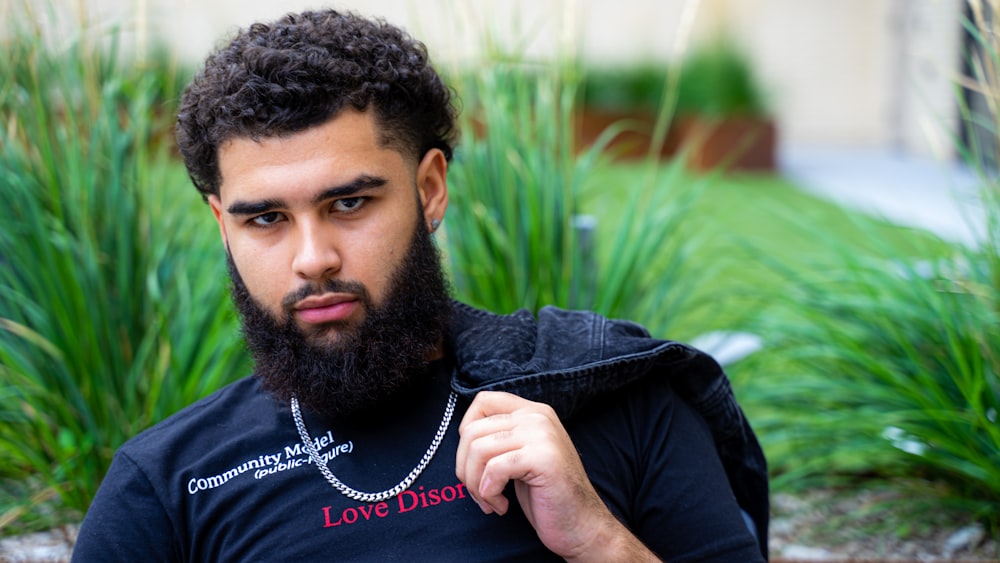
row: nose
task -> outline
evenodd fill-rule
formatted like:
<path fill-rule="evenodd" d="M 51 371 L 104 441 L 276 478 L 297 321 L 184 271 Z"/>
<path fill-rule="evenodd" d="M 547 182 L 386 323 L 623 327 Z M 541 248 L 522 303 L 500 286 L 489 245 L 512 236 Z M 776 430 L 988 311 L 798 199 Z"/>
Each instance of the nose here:
<path fill-rule="evenodd" d="M 309 280 L 321 280 L 336 274 L 340 269 L 342 264 L 340 255 L 336 247 L 335 234 L 331 232 L 328 225 L 316 224 L 300 224 L 292 267 L 298 277 Z"/>

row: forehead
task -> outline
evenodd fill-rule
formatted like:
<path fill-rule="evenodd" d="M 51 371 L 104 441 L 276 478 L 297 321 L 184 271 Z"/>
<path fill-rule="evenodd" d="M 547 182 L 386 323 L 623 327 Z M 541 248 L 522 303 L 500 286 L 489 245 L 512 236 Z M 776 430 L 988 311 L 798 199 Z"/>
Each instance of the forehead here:
<path fill-rule="evenodd" d="M 219 148 L 219 157 L 220 165 L 237 160 L 248 155 L 261 159 L 261 163 L 284 160 L 292 156 L 314 156 L 326 154 L 354 154 L 382 149 L 374 120 L 369 112 L 343 111 L 326 122 L 298 131 L 260 138 L 236 137 L 223 142 Z"/>
<path fill-rule="evenodd" d="M 403 154 L 382 142 L 379 129 L 371 112 L 345 110 L 327 122 L 290 134 L 254 140 L 242 137 L 227 141 L 219 148 L 219 167 L 221 175 L 220 197 L 226 199 L 227 192 L 252 192 L 277 186 L 294 186 L 307 190 L 323 188 L 323 184 L 345 181 L 360 174 L 391 176 L 415 172 L 415 164 L 411 165 Z"/>

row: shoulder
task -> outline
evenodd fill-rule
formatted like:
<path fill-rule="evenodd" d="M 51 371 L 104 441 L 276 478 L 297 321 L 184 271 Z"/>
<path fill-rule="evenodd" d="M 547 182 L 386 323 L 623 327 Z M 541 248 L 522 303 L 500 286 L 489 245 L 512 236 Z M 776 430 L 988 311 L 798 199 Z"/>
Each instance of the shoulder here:
<path fill-rule="evenodd" d="M 143 496 L 142 490 L 151 490 L 167 512 L 175 517 L 192 502 L 191 481 L 223 474 L 246 460 L 280 450 L 294 433 L 294 428 L 287 410 L 262 389 L 257 378 L 247 377 L 231 384 L 192 404 L 139 434 L 119 448 L 106 479 L 111 486 L 135 491 L 135 496 Z"/>
<path fill-rule="evenodd" d="M 678 409 L 687 412 L 692 408 L 678 395 L 669 378 L 648 372 L 616 387 L 607 389 L 584 404 L 565 421 L 567 425 L 577 431 L 586 434 L 598 428 L 611 430 L 610 434 L 619 437 L 624 433 L 631 435 L 637 442 L 636 447 L 646 447 L 644 443 L 667 430 Z"/>
<path fill-rule="evenodd" d="M 248 429 L 265 414 L 276 411 L 279 407 L 272 397 L 263 390 L 255 377 L 248 376 L 226 386 L 176 412 L 160 422 L 141 432 L 123 445 L 119 451 L 138 462 L 149 456 L 159 457 L 165 452 L 177 452 L 184 443 L 192 445 L 202 440 L 211 440 L 214 435 L 240 429 Z"/>
<path fill-rule="evenodd" d="M 696 351 L 679 343 L 651 338 L 645 329 L 632 322 L 610 319 L 589 311 L 572 311 L 545 306 L 536 316 L 524 310 L 510 315 L 494 315 L 457 303 L 453 320 L 450 345 L 455 355 L 459 374 L 456 389 L 470 395 L 483 390 L 510 391 L 530 399 L 549 403 L 562 415 L 567 415 L 595 396 L 615 389 L 658 368 L 667 368 L 675 372 L 683 369 L 682 365 L 689 362 Z"/>

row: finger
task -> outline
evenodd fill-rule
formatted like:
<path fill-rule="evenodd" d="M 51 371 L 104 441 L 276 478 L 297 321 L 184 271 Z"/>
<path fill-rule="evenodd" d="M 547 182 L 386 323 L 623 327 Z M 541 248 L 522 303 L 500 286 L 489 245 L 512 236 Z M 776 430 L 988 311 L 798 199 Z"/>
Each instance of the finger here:
<path fill-rule="evenodd" d="M 485 513 L 496 512 L 502 514 L 507 511 L 509 503 L 503 492 L 509 480 L 521 477 L 508 475 L 501 471 L 495 471 L 484 477 L 486 466 L 495 458 L 507 455 L 519 460 L 524 454 L 518 450 L 531 443 L 544 443 L 546 436 L 545 429 L 559 421 L 553 410 L 547 405 L 530 401 L 508 393 L 498 392 L 480 392 L 473 401 L 459 426 L 460 439 L 456 454 L 456 475 L 465 484 L 470 495 Z M 498 467 L 512 467 L 509 458 L 507 462 L 497 461 Z"/>
<path fill-rule="evenodd" d="M 464 459 L 468 454 L 468 445 L 472 442 L 463 438 L 469 438 L 473 440 L 484 434 L 490 433 L 500 430 L 493 425 L 510 427 L 513 423 L 511 418 L 513 414 L 523 412 L 536 412 L 545 416 L 553 421 L 559 421 L 554 412 L 548 405 L 530 401 L 509 393 L 484 391 L 479 393 L 470 405 L 459 426 L 460 443 L 456 455 L 456 459 Z"/>
<path fill-rule="evenodd" d="M 504 493 L 507 483 L 513 480 L 533 480 L 538 467 L 563 467 L 560 455 L 558 434 L 552 426 L 549 418 L 538 412 L 521 412 L 514 415 L 498 415 L 478 421 L 467 427 L 466 434 L 462 439 L 466 442 L 466 456 L 456 461 L 457 467 L 464 477 L 467 488 L 481 507 L 503 514 L 507 511 L 508 500 Z"/>
<path fill-rule="evenodd" d="M 501 414 L 509 414 L 521 409 L 529 408 L 543 404 L 533 402 L 510 393 L 493 391 L 483 391 L 478 393 L 469 407 L 459 427 L 460 433 L 466 425 L 478 420 Z"/>
<path fill-rule="evenodd" d="M 515 423 L 511 414 L 497 414 L 484 418 L 479 418 L 472 420 L 465 418 L 459 429 L 459 442 L 456 452 L 456 469 L 460 472 L 463 468 L 462 461 L 469 459 L 470 449 L 473 443 L 485 436 L 500 434 L 511 431 Z M 459 473 L 458 477 L 464 481 L 463 475 Z"/>
<path fill-rule="evenodd" d="M 479 492 L 481 500 L 481 506 L 485 506 L 489 508 L 489 513 L 494 512 L 501 516 L 505 514 L 509 507 L 509 500 L 503 493 L 509 480 L 507 479 L 495 479 L 488 477 L 485 471 L 479 486 Z"/>
<path fill-rule="evenodd" d="M 506 512 L 509 503 L 502 493 L 506 482 L 494 483 L 493 487 L 499 486 L 500 493 L 490 495 L 486 499 L 480 492 L 483 470 L 490 458 L 501 454 L 519 445 L 507 441 L 516 423 L 511 411 L 529 406 L 531 402 L 510 394 L 501 392 L 480 392 L 468 409 L 459 427 L 460 440 L 456 452 L 456 476 L 465 484 L 470 495 L 485 513 L 497 512 L 501 514 Z"/>
<path fill-rule="evenodd" d="M 523 457 L 520 449 L 507 451 L 490 459 L 483 468 L 478 488 L 479 493 L 484 503 L 491 507 L 494 511 L 501 515 L 505 514 L 509 506 L 509 499 L 503 494 L 509 481 L 519 479 L 518 474 L 523 473 L 519 465 L 519 459 Z"/>
<path fill-rule="evenodd" d="M 529 487 L 544 486 L 550 481 L 543 475 L 545 471 L 555 469 L 560 472 L 564 467 L 556 444 L 547 441 L 547 431 L 532 428 L 517 430 L 517 436 L 513 436 L 488 457 L 482 469 L 477 491 L 483 502 L 500 514 L 506 513 L 509 502 L 504 493 L 508 483 L 512 481 Z"/>
<path fill-rule="evenodd" d="M 468 450 L 470 443 L 483 434 L 492 431 L 490 426 L 477 425 L 476 423 L 490 418 L 509 414 L 517 405 L 521 405 L 524 400 L 508 393 L 483 391 L 477 394 L 464 415 L 459 426 L 460 441 L 456 453 L 456 473 L 458 478 L 468 486 L 473 485 L 479 481 L 473 481 L 472 476 L 466 473 L 465 461 L 468 457 Z M 493 424 L 501 424 L 504 418 L 495 418 Z"/>
<path fill-rule="evenodd" d="M 456 475 L 465 484 L 470 495 L 486 513 L 496 511 L 502 513 L 506 511 L 506 499 L 497 499 L 494 494 L 487 500 L 480 491 L 482 482 L 483 471 L 490 459 L 520 446 L 519 442 L 513 440 L 514 423 L 510 415 L 496 415 L 489 418 L 480 420 L 469 426 L 460 438 L 458 451 L 456 455 Z M 499 485 L 502 492 L 504 483 Z"/>
<path fill-rule="evenodd" d="M 519 476 L 504 473 L 503 468 L 512 465 L 502 460 L 512 457 L 517 458 L 524 455 L 525 446 L 531 443 L 530 431 L 516 427 L 508 430 L 506 424 L 493 432 L 487 432 L 473 439 L 469 439 L 468 454 L 462 461 L 467 482 L 467 486 L 481 503 L 501 514 L 505 513 L 507 508 L 507 500 L 503 493 L 508 481 Z M 490 471 L 490 467 L 499 468 Z"/>

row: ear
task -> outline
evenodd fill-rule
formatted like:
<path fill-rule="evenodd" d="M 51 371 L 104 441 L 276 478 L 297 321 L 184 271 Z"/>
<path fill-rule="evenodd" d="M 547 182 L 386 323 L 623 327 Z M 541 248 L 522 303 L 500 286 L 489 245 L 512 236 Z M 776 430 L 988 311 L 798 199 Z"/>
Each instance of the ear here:
<path fill-rule="evenodd" d="M 448 163 L 442 151 L 438 149 L 431 149 L 424 156 L 418 166 L 416 178 L 416 183 L 419 197 L 423 208 L 425 224 L 432 233 L 443 219 L 448 203 L 447 173 Z"/>
<path fill-rule="evenodd" d="M 228 248 L 228 242 L 227 235 L 222 213 L 223 212 L 221 199 L 216 195 L 213 194 L 208 196 L 208 202 L 219 228 L 221 238 L 224 245 Z"/>

